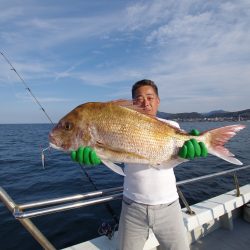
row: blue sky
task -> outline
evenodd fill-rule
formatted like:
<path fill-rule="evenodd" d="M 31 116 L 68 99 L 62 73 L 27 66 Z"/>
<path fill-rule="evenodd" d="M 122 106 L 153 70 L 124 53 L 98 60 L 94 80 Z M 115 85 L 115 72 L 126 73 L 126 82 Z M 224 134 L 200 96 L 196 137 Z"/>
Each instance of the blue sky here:
<path fill-rule="evenodd" d="M 144 1 L 118 0 L 65 1 L 61 0 L 53 1 L 26 0 L 20 1 L 0 0 L 0 51 L 6 55 L 26 82 L 54 122 L 56 122 L 68 112 L 81 103 L 92 101 L 106 101 L 124 98 L 130 99 L 131 86 L 135 81 L 146 78 L 154 80 L 159 87 L 161 102 L 160 111 L 173 113 L 178 112 L 204 112 L 220 109 L 235 111 L 250 108 L 250 0 L 229 1 L 167 0 Z M 33 101 L 18 78 L 0 55 L 0 123 L 44 123 L 49 122 Z"/>

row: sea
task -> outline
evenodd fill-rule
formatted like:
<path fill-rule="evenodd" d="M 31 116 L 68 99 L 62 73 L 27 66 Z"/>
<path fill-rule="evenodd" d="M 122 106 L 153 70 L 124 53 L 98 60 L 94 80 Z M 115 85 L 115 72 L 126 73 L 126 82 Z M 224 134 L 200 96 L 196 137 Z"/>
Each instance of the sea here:
<path fill-rule="evenodd" d="M 87 176 L 79 164 L 72 162 L 68 154 L 54 150 L 45 151 L 45 168 L 42 167 L 41 156 L 41 149 L 48 147 L 48 134 L 52 127 L 50 124 L 0 124 L 0 186 L 5 189 L 14 201 L 19 204 L 89 192 L 99 189 L 103 189 L 123 186 L 123 177 L 118 175 L 103 165 L 86 168 Z M 112 224 L 112 217 L 104 203 L 92 206 L 85 207 L 33 218 L 31 220 L 58 250 L 97 237 L 100 225 L 104 222 Z M 16 220 L 4 204 L 0 202 L 0 250 L 38 250 L 43 249 L 25 229 L 18 220 Z M 225 175 L 180 186 L 180 188 L 190 205 L 234 189 L 233 174 Z M 175 167 L 177 181 L 184 180 L 238 167 L 209 154 L 207 158 L 193 160 Z M 247 126 L 225 145 L 231 150 L 244 165 L 250 165 L 250 122 L 239 122 Z M 189 132 L 193 127 L 201 131 L 237 123 L 227 122 L 183 122 L 179 126 Z M 250 183 L 250 169 L 237 172 L 238 179 L 241 186 Z M 119 218 L 121 207 L 121 199 L 108 203 Z"/>

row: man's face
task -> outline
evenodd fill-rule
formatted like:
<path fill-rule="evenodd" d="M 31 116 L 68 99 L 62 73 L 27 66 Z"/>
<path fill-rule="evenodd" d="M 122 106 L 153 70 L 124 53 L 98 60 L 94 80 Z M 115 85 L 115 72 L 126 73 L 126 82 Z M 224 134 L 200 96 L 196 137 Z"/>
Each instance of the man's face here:
<path fill-rule="evenodd" d="M 150 86 L 142 86 L 138 88 L 135 93 L 135 97 L 133 101 L 134 103 L 135 104 L 142 108 L 146 113 L 147 114 L 151 115 L 156 116 L 157 112 L 160 102 L 159 98 L 152 87 Z"/>

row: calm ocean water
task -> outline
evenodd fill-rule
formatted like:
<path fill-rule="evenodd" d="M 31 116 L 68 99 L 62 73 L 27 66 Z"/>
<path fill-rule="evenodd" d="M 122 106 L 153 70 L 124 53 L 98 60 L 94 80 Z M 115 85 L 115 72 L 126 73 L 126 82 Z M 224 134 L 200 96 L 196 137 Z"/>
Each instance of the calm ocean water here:
<path fill-rule="evenodd" d="M 4 188 L 10 195 L 16 203 L 21 203 L 59 197 L 92 191 L 95 189 L 85 175 L 79 165 L 71 161 L 69 155 L 53 150 L 46 153 L 46 166 L 45 171 L 42 167 L 40 153 L 42 148 L 48 147 L 48 133 L 52 126 L 48 124 L 20 124 L 18 125 L 0 125 L 0 186 Z M 107 221 L 111 219 L 111 215 L 107 211 L 104 205 L 98 205 L 90 207 L 82 208 L 55 214 L 40 217 L 31 219 L 38 227 L 58 249 L 82 242 L 98 236 L 97 230 L 102 221 Z M 4 206 L 1 202 L 0 205 L 0 250 L 15 249 L 28 250 L 43 249 L 38 244 Z M 223 176 L 182 186 L 181 189 L 189 203 L 192 204 L 216 195 L 221 194 L 234 188 L 232 175 Z M 198 159 L 176 167 L 175 170 L 177 180 L 182 180 L 234 168 L 235 166 L 213 156 L 210 156 L 205 159 Z M 242 131 L 231 140 L 226 146 L 246 165 L 250 164 L 250 122 L 240 122 L 246 124 L 247 128 Z M 101 189 L 121 186 L 124 178 L 114 173 L 101 164 L 100 166 L 86 169 L 96 186 Z M 188 131 L 193 128 L 197 128 L 201 131 L 213 128 L 233 124 L 227 122 L 207 123 L 180 123 L 181 127 Z M 237 173 L 241 186 L 250 183 L 250 170 L 245 170 Z M 116 201 L 111 204 L 118 216 L 120 212 L 121 201 Z"/>

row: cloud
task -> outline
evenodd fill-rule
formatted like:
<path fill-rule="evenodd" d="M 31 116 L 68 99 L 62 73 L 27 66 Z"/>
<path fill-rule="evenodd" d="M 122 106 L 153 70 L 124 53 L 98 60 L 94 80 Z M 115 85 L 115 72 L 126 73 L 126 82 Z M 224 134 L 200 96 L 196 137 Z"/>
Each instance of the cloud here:
<path fill-rule="evenodd" d="M 24 14 L 23 11 L 24 10 L 20 7 L 8 7 L 8 8 L 3 6 L 1 2 L 1 6 L 4 11 L 1 11 L 0 14 L 0 22 L 4 24 L 16 19 Z"/>
<path fill-rule="evenodd" d="M 128 67 L 125 68 L 127 69 L 119 68 L 108 70 L 104 70 L 100 71 L 79 73 L 77 77 L 84 83 L 86 84 L 98 86 L 107 86 L 115 84 L 119 82 L 125 82 L 123 81 L 132 82 L 134 81 L 134 79 L 142 77 L 144 74 L 138 70 L 132 69 Z"/>
<path fill-rule="evenodd" d="M 161 16 L 157 15 L 158 11 L 156 9 L 158 4 L 146 3 L 142 2 L 140 3 L 136 3 L 127 7 L 125 12 L 126 24 L 123 28 L 123 29 L 127 29 L 132 31 L 139 30 L 146 27 L 150 26 L 156 22 L 157 22 L 160 17 Z"/>
<path fill-rule="evenodd" d="M 194 48 L 215 47 L 222 44 L 227 46 L 227 44 L 233 44 L 242 40 L 247 44 L 249 37 L 249 32 L 246 33 L 249 29 L 250 16 L 248 10 L 250 8 L 250 4 L 244 4 L 247 6 L 238 6 L 238 3 L 234 2 L 235 3 L 226 3 L 218 4 L 210 8 L 205 4 L 191 13 L 190 14 L 191 4 L 182 14 L 178 13 L 170 19 L 165 21 L 150 33 L 146 38 L 146 43 L 156 43 L 156 46 L 162 45 L 171 46 L 187 46 L 192 52 L 192 47 Z M 247 35 L 247 39 L 242 37 L 243 35 Z"/>
<path fill-rule="evenodd" d="M 145 78 L 153 79 L 159 86 L 161 98 L 161 107 L 167 111 L 194 111 L 198 109 L 208 111 L 215 107 L 232 109 L 236 107 L 249 107 L 247 94 L 250 90 L 249 80 L 250 64 L 250 11 L 250 2 L 241 0 L 237 1 L 200 1 L 196 0 L 170 1 L 161 0 L 151 1 L 113 1 L 104 4 L 99 1 L 77 1 L 73 4 L 62 2 L 58 3 L 47 1 L 46 4 L 35 1 L 21 3 L 18 1 L 1 3 L 2 10 L 0 14 L 1 29 L 0 34 L 1 47 L 22 77 L 35 92 L 44 102 L 50 102 L 51 106 L 64 102 L 76 102 L 84 100 L 113 99 L 130 97 L 130 87 L 135 81 Z M 20 84 L 18 78 L 4 60 L 0 60 L 0 80 L 1 94 L 6 91 L 8 83 Z"/>
<path fill-rule="evenodd" d="M 171 44 L 172 42 L 181 44 L 190 42 L 192 40 L 199 38 L 203 38 L 202 41 L 207 37 L 205 30 L 200 29 L 205 26 L 208 26 L 211 15 L 210 13 L 203 13 L 195 16 L 189 15 L 175 18 L 168 23 L 159 27 L 158 29 L 153 31 L 146 39 L 146 42 L 150 43 L 155 42 L 162 45 L 170 43 Z M 196 32 L 201 30 L 204 32 Z"/>
<path fill-rule="evenodd" d="M 40 95 L 36 97 L 39 102 L 42 103 L 55 103 L 66 102 L 70 102 L 74 100 L 67 98 L 50 97 L 39 97 Z M 25 102 L 27 102 L 34 101 L 36 103 L 33 98 L 31 95 L 23 93 L 16 93 L 16 98 Z"/>
<path fill-rule="evenodd" d="M 250 17 L 248 10 L 250 6 L 246 1 L 240 6 L 235 2 L 217 3 L 213 8 L 205 3 L 190 14 L 190 8 L 185 8 L 182 14 L 178 13 L 165 23 L 164 22 L 151 32 L 146 38 L 146 43 L 151 45 L 154 48 L 159 47 L 152 63 L 152 73 L 159 82 L 168 86 L 167 91 L 174 95 L 174 91 L 186 93 L 193 98 L 193 96 L 190 92 L 196 92 L 196 89 L 207 91 L 208 87 L 217 89 L 218 93 L 218 99 L 230 93 L 240 94 L 243 90 L 249 89 L 248 84 L 250 64 L 248 59 L 249 55 L 250 33 Z M 204 95 L 207 93 L 213 100 L 213 96 L 206 91 Z M 170 85 L 173 89 L 169 89 Z"/>
<path fill-rule="evenodd" d="M 103 37 L 110 32 L 117 30 L 122 24 L 120 17 L 123 14 L 118 12 L 114 13 L 109 12 L 102 15 L 84 16 L 64 16 L 52 17 L 40 14 L 35 18 L 32 14 L 30 18 L 24 15 L 26 13 L 22 7 L 18 7 L 20 15 L 17 15 L 10 24 L 5 24 L 8 28 L 8 32 L 0 32 L 1 39 L 8 48 L 7 44 L 16 45 L 28 51 L 34 49 L 43 49 L 43 50 L 75 40 L 81 41 L 93 39 L 93 37 L 97 37 L 99 39 Z M 7 12 L 12 12 L 15 10 L 11 9 L 7 9 Z M 38 12 L 38 9 L 34 10 Z M 43 10 L 45 13 L 46 9 Z"/>

